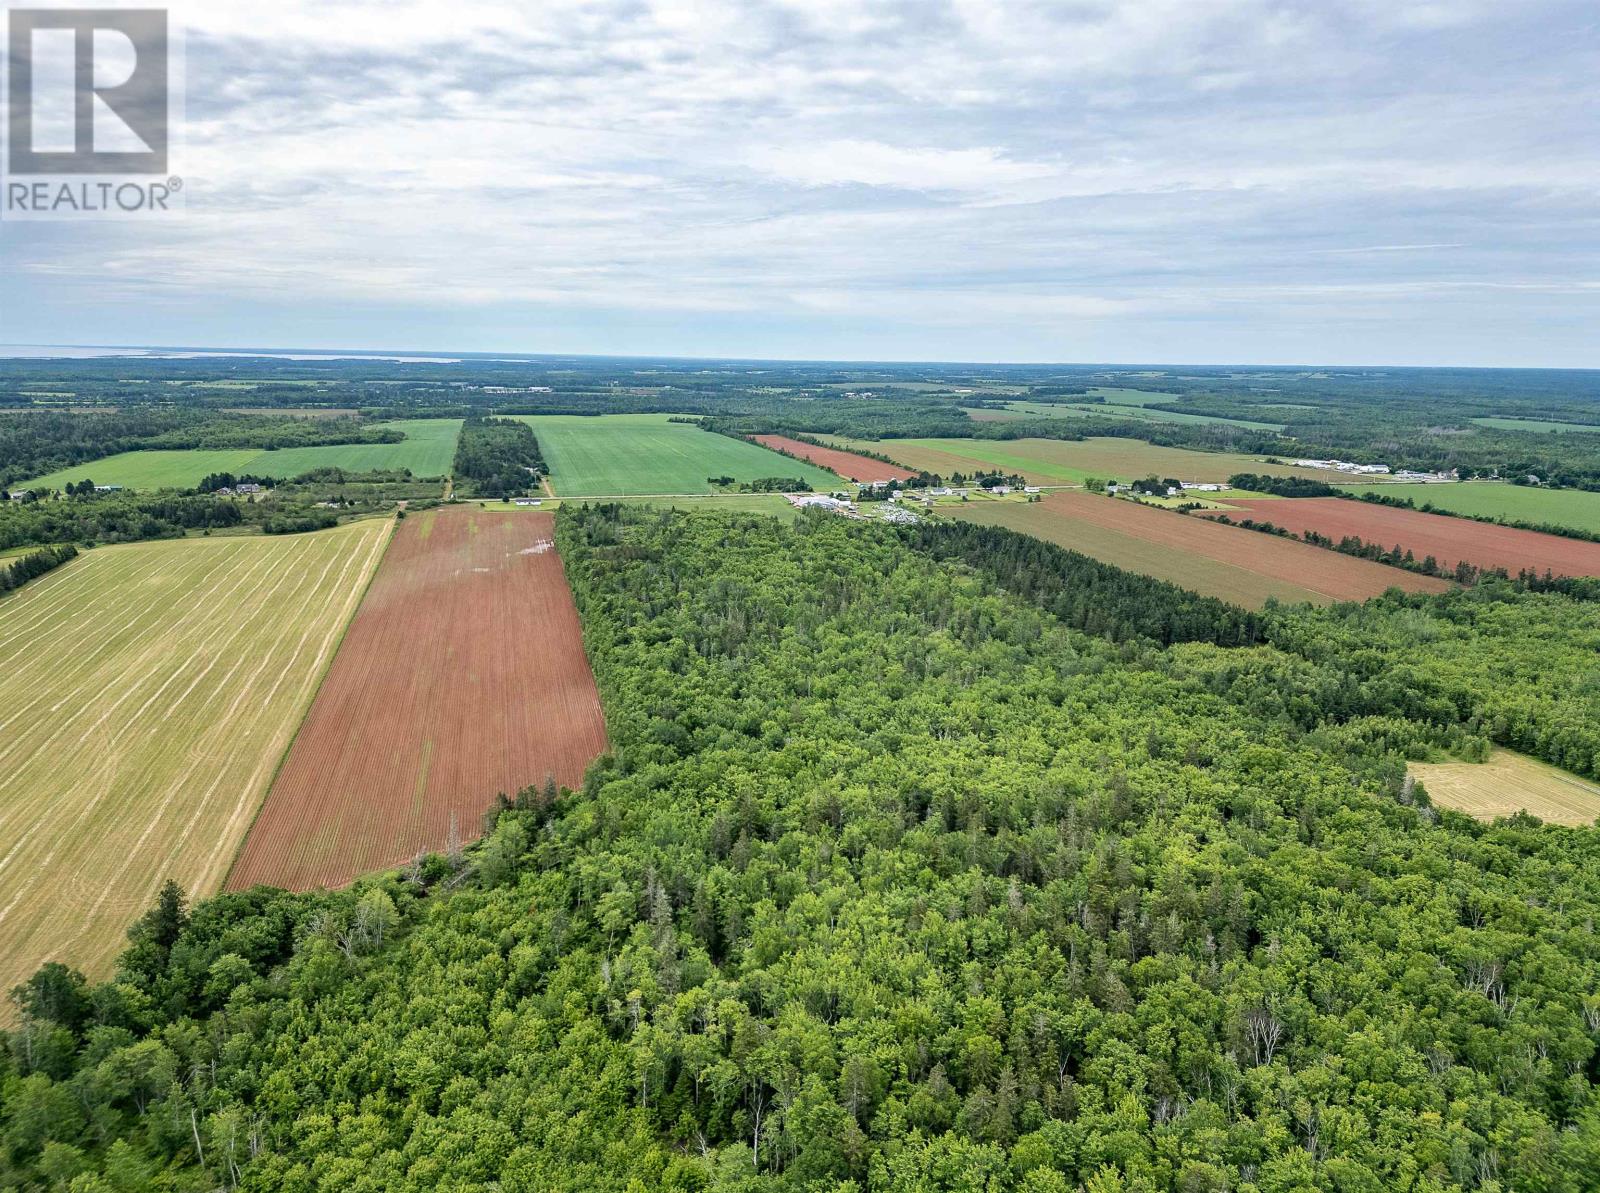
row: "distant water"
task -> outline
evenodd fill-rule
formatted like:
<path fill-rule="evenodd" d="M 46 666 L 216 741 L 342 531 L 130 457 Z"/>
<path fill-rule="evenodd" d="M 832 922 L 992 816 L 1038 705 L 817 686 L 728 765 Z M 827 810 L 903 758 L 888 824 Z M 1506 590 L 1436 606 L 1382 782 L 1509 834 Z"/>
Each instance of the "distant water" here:
<path fill-rule="evenodd" d="M 230 350 L 180 350 L 145 348 L 16 345 L 0 345 L 0 359 L 88 359 L 112 357 L 132 357 L 150 359 L 195 359 L 215 357 L 242 358 L 265 358 L 302 362 L 346 360 L 367 360 L 402 363 L 460 364 L 462 358 L 362 353 L 296 353 L 268 350 L 252 351 Z"/>

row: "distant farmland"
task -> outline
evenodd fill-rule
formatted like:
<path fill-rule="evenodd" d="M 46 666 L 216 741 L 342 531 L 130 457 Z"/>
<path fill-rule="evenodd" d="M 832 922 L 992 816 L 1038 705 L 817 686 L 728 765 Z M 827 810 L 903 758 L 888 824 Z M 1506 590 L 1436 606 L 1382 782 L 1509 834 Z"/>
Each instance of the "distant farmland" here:
<path fill-rule="evenodd" d="M 628 414 L 587 417 L 550 415 L 518 416 L 533 428 L 550 471 L 550 484 L 563 497 L 706 494 L 718 491 L 707 478 L 729 476 L 739 483 L 774 477 L 800 477 L 822 492 L 837 485 L 838 477 L 815 466 L 778 454 L 752 443 L 703 430 L 696 424 L 670 421 L 671 416 L 659 414 Z"/>
<path fill-rule="evenodd" d="M 1438 508 L 1474 517 L 1502 518 L 1512 521 L 1562 526 L 1600 534 L 1600 493 L 1573 489 L 1552 489 L 1495 482 L 1465 482 L 1442 484 L 1390 484 L 1341 486 L 1348 492 L 1382 494 L 1398 498 L 1410 498 L 1419 506 L 1428 501 Z"/>
<path fill-rule="evenodd" d="M 402 431 L 407 439 L 396 443 L 357 444 L 262 450 L 257 449 L 129 451 L 65 469 L 29 481 L 20 488 L 58 488 L 84 479 L 141 490 L 195 487 L 208 473 L 227 472 L 288 478 L 327 466 L 356 471 L 409 469 L 415 476 L 444 476 L 450 472 L 462 420 L 456 419 L 401 420 L 378 425 Z"/>
<path fill-rule="evenodd" d="M 849 480 L 866 483 L 895 480 L 909 480 L 918 474 L 911 470 L 882 462 L 854 452 L 818 446 L 799 440 L 777 435 L 755 435 L 753 439 L 767 447 L 808 460 Z"/>
<path fill-rule="evenodd" d="M 1600 786 L 1534 759 L 1498 748 L 1486 762 L 1412 763 L 1408 770 L 1421 780 L 1433 802 L 1488 821 L 1526 811 L 1550 823 L 1574 826 L 1592 825 L 1600 814 Z"/>
<path fill-rule="evenodd" d="M 1419 561 L 1430 555 L 1444 568 L 1453 569 L 1461 560 L 1478 567 L 1502 567 L 1514 574 L 1522 569 L 1573 576 L 1600 575 L 1600 544 L 1439 515 L 1338 498 L 1319 498 L 1284 500 L 1242 500 L 1229 496 L 1227 503 L 1241 512 L 1223 511 L 1236 520 L 1244 516 L 1299 533 L 1312 530 L 1336 541 L 1352 535 L 1387 549 L 1397 545 L 1412 552 Z"/>
<path fill-rule="evenodd" d="M 553 516 L 542 512 L 490 512 L 470 506 L 425 512 L 404 520 L 227 880 L 231 890 L 262 883 L 297 889 L 342 885 L 362 873 L 403 862 L 417 852 L 445 849 L 453 818 L 462 842 L 476 839 L 495 796 L 554 779 L 576 787 L 588 763 L 606 747 L 604 720 L 582 642 L 577 615 L 552 538 Z"/>
<path fill-rule="evenodd" d="M 957 517 L 1020 531 L 1118 566 L 1248 607 L 1258 607 L 1271 597 L 1286 602 L 1326 602 L 1367 599 L 1395 586 L 1410 591 L 1442 591 L 1450 586 L 1444 582 L 1285 539 L 1090 493 L 1063 491 L 1034 504 L 987 502 L 941 508 Z"/>
<path fill-rule="evenodd" d="M 818 436 L 836 447 L 875 451 L 911 468 L 948 477 L 957 471 L 966 475 L 996 469 L 1025 476 L 1030 484 L 1046 485 L 1079 484 L 1089 477 L 1130 480 L 1152 475 L 1196 482 L 1222 482 L 1240 472 L 1347 479 L 1342 474 L 1270 464 L 1246 455 L 1202 452 L 1159 446 L 1135 439 L 1097 437 L 1079 441 L 1044 439 L 991 440 L 973 439 L 890 439 L 879 441 L 860 441 L 831 436 Z"/>
<path fill-rule="evenodd" d="M 0 988 L 8 989 L 46 960 L 59 959 L 104 977 L 131 921 L 150 906 L 161 883 L 171 877 L 196 896 L 217 890 L 389 537 L 390 522 L 369 520 L 316 534 L 285 537 L 198 538 L 98 548 L 0 602 L 0 723 Z"/>

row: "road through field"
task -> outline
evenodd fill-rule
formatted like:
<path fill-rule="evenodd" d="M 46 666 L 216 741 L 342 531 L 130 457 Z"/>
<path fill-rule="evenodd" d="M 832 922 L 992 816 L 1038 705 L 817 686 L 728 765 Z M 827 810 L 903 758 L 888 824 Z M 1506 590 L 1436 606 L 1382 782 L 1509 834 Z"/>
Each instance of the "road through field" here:
<path fill-rule="evenodd" d="M 303 536 L 198 538 L 98 548 L 0 602 L 0 988 L 8 989 L 47 959 L 59 959 L 103 977 L 119 949 L 128 923 L 149 906 L 163 880 L 175 878 L 194 896 L 217 890 L 388 540 L 391 523 L 371 520 Z"/>
<path fill-rule="evenodd" d="M 343 885 L 362 873 L 398 864 L 420 850 L 444 850 L 453 820 L 462 841 L 476 839 L 495 796 L 554 779 L 576 787 L 589 763 L 605 748 L 605 725 L 570 591 L 553 540 L 554 517 L 544 512 L 490 511 L 467 505 L 415 514 L 403 522 L 226 882 L 231 890 L 262 883 L 296 889 Z"/>

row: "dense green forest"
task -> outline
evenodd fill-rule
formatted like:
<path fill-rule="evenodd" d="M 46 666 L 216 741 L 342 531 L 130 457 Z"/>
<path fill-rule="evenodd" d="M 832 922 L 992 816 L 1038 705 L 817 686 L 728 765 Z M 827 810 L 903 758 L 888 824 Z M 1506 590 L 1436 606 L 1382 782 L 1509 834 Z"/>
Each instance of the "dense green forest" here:
<path fill-rule="evenodd" d="M 503 498 L 537 491 L 540 480 L 547 470 L 534 433 L 527 424 L 510 419 L 473 416 L 464 421 L 454 456 L 453 474 L 456 485 L 464 495 Z"/>
<path fill-rule="evenodd" d="M 135 928 L 115 981 L 93 987 L 54 967 L 17 992 L 22 1021 L 0 1070 L 0 1188 L 330 1190 L 725 1190 L 1200 1191 L 1591 1189 L 1600 1166 L 1600 837 L 1519 819 L 1489 827 L 1435 808 L 1405 776 L 1404 758 L 1504 741 L 1594 774 L 1600 604 L 1502 586 L 1329 609 L 1267 610 L 1259 645 L 1158 644 L 1165 613 L 1080 633 L 1050 613 L 1049 569 L 1097 582 L 1076 558 L 1016 553 L 1001 539 L 940 543 L 815 515 L 798 521 L 606 507 L 561 510 L 557 538 L 576 594 L 613 744 L 578 792 L 533 787 L 503 802 L 481 847 L 329 894 L 248 892 L 184 908 L 174 890 Z M 1183 602 L 1151 585 L 1150 609 Z"/>

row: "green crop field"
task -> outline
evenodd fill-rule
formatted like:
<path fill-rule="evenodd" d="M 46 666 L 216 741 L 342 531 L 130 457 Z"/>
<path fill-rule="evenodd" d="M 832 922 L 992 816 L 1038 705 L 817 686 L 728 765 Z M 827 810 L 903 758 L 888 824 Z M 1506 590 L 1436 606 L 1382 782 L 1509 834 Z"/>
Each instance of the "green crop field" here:
<path fill-rule="evenodd" d="M 708 494 L 718 491 L 706 478 L 727 475 L 742 483 L 770 477 L 802 477 L 816 489 L 825 491 L 842 484 L 840 478 L 811 464 L 769 450 L 755 444 L 705 431 L 693 424 L 671 422 L 665 414 L 628 414 L 599 416 L 518 416 L 533 428 L 550 471 L 551 487 L 563 497 Z"/>
<path fill-rule="evenodd" d="M 217 890 L 390 536 L 388 520 L 367 520 L 302 536 L 193 538 L 97 548 L 0 601 L 0 704 L 5 728 L 0 744 L 0 988 L 9 989 L 45 961 L 55 958 L 104 976 L 131 920 L 150 906 L 161 883 L 173 877 L 196 897 Z"/>
<path fill-rule="evenodd" d="M 1517 418 L 1480 417 L 1470 420 L 1475 424 L 1486 428 L 1544 433 L 1566 432 L 1585 433 L 1600 433 L 1600 425 Z"/>
<path fill-rule="evenodd" d="M 1343 474 L 1268 464 L 1257 458 L 1237 454 L 1202 452 L 1154 445 L 1136 439 L 1094 438 L 1078 441 L 1043 439 L 993 440 L 965 439 L 894 439 L 870 442 L 825 435 L 816 437 L 835 446 L 884 454 L 906 467 L 948 476 L 957 471 L 967 474 L 996 468 L 1024 475 L 1030 483 L 1044 485 L 1077 484 L 1090 477 L 1129 481 L 1153 474 L 1185 481 L 1217 483 L 1241 472 L 1333 478 Z"/>
<path fill-rule="evenodd" d="M 84 479 L 141 490 L 193 487 L 208 474 L 222 472 L 289 478 L 318 468 L 337 467 L 355 471 L 409 469 L 417 476 L 443 476 L 450 472 L 462 420 L 456 419 L 401 420 L 381 425 L 402 431 L 407 439 L 396 443 L 356 444 L 262 450 L 256 449 L 148 451 L 125 452 L 38 477 L 18 488 L 58 488 Z"/>
<path fill-rule="evenodd" d="M 1419 506 L 1428 501 L 1440 509 L 1475 517 L 1503 518 L 1510 521 L 1555 525 L 1600 534 L 1600 493 L 1568 489 L 1549 489 L 1496 482 L 1465 482 L 1446 484 L 1373 484 L 1340 486 L 1346 491 L 1357 493 L 1377 493 L 1389 496 L 1409 498 Z"/>

